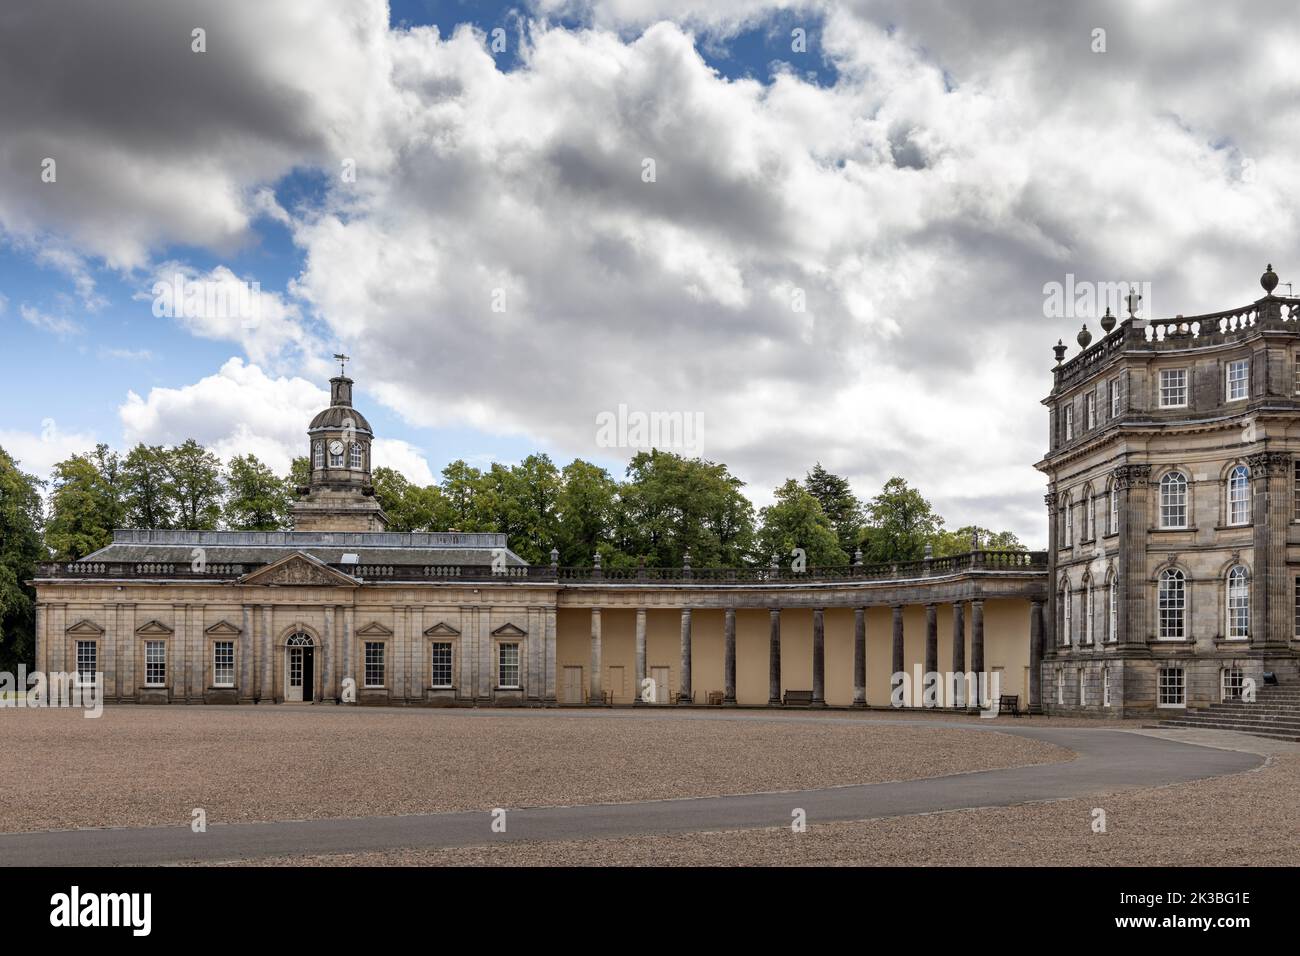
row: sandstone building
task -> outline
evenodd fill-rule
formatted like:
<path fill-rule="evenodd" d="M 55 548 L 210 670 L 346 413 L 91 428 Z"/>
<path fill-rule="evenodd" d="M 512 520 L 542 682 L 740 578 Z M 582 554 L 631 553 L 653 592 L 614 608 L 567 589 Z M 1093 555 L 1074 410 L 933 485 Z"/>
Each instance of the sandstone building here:
<path fill-rule="evenodd" d="M 295 504 L 292 532 L 118 531 L 111 545 L 77 562 L 43 565 L 37 580 L 37 668 L 103 674 L 108 701 L 195 703 L 343 702 L 463 706 L 552 705 L 890 706 L 893 673 L 996 671 L 1003 693 L 1046 713 L 1156 714 L 1231 697 L 1247 678 L 1296 677 L 1300 642 L 1300 301 L 1275 297 L 1271 267 L 1261 300 L 1239 309 L 1192 318 L 1103 320 L 1105 336 L 1066 363 L 1061 345 L 1050 396 L 1050 450 L 1037 466 L 1048 477 L 1049 550 L 1025 553 L 988 551 L 888 565 L 822 569 L 635 569 L 626 571 L 527 565 L 497 533 L 390 533 L 370 481 L 372 428 L 352 404 L 352 381 L 342 373 L 331 380 L 331 403 L 307 428 L 312 479 Z"/>

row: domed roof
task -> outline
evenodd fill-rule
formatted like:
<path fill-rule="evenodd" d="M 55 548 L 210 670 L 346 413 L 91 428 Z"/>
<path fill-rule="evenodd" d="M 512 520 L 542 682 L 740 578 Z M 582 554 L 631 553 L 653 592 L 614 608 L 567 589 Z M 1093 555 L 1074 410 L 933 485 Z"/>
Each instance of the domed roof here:
<path fill-rule="evenodd" d="M 318 413 L 312 420 L 308 429 L 313 431 L 319 428 L 339 428 L 344 429 L 350 427 L 357 431 L 373 435 L 371 427 L 365 417 L 354 408 L 348 405 L 333 405 Z"/>

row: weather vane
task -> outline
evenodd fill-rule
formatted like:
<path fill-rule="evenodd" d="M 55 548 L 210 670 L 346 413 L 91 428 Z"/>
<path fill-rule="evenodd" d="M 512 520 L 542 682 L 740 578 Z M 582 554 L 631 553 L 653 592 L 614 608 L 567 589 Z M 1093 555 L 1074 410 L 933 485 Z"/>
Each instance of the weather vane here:
<path fill-rule="evenodd" d="M 345 364 L 350 358 L 349 356 L 339 353 L 333 355 L 334 359 L 340 362 L 340 375 L 345 376 Z"/>

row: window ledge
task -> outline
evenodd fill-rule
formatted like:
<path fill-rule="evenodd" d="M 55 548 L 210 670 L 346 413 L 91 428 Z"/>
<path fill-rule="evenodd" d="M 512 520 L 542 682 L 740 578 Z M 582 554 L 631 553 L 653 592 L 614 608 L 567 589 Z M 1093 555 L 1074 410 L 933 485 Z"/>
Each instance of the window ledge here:
<path fill-rule="evenodd" d="M 1196 526 L 1170 527 L 1161 527 L 1157 526 L 1149 529 L 1151 533 L 1182 533 L 1195 532 L 1200 529 Z"/>

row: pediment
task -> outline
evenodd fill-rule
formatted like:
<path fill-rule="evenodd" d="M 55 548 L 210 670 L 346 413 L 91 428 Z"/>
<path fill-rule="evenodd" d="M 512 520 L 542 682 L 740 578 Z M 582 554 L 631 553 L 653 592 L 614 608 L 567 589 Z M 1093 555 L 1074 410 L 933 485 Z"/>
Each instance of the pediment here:
<path fill-rule="evenodd" d="M 150 636 L 168 636 L 174 633 L 173 629 L 165 624 L 155 619 L 151 619 L 142 625 L 136 628 L 136 634 Z"/>
<path fill-rule="evenodd" d="M 66 629 L 65 633 L 75 635 L 99 636 L 105 634 L 105 629 L 97 624 L 87 619 L 82 619 Z"/>
<path fill-rule="evenodd" d="M 220 636 L 234 636 L 242 633 L 240 628 L 225 620 L 222 620 L 205 629 L 205 634 Z"/>
<path fill-rule="evenodd" d="M 393 635 L 393 631 L 384 625 L 376 621 L 372 621 L 356 631 L 357 635 L 363 637 L 389 637 Z"/>
<path fill-rule="evenodd" d="M 525 637 L 527 632 L 521 629 L 512 623 L 508 623 L 496 629 L 492 632 L 493 636 L 502 637 Z"/>
<path fill-rule="evenodd" d="M 424 630 L 423 635 L 433 637 L 454 637 L 460 635 L 460 631 L 445 622 L 440 622 Z"/>
<path fill-rule="evenodd" d="M 238 580 L 242 584 L 276 586 L 357 586 L 360 582 L 355 578 L 331 568 L 314 556 L 298 551 L 245 575 Z"/>

